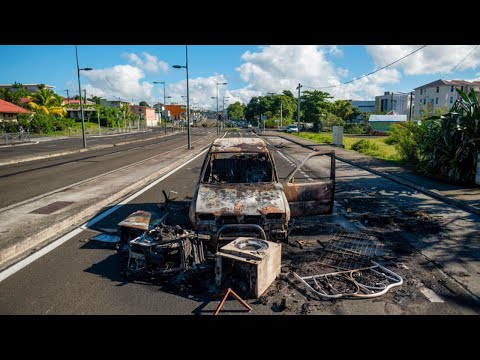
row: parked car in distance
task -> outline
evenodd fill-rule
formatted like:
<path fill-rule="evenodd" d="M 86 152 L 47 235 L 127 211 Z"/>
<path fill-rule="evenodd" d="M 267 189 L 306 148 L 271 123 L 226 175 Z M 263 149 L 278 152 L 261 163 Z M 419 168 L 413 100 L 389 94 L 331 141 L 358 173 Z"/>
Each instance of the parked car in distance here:
<path fill-rule="evenodd" d="M 288 125 L 286 131 L 287 133 L 291 133 L 295 132 L 298 133 L 299 131 L 298 126 L 296 125 Z"/>

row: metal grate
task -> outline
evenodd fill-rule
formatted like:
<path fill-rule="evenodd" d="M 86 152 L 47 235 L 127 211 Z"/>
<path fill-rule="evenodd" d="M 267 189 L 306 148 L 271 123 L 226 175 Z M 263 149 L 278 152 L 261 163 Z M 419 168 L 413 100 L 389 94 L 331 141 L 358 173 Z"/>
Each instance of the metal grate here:
<path fill-rule="evenodd" d="M 327 243 L 318 261 L 323 265 L 344 270 L 352 270 L 364 268 L 371 265 L 370 258 L 381 254 L 383 245 L 379 243 L 373 237 L 363 233 L 351 233 L 343 231 L 336 233 Z"/>

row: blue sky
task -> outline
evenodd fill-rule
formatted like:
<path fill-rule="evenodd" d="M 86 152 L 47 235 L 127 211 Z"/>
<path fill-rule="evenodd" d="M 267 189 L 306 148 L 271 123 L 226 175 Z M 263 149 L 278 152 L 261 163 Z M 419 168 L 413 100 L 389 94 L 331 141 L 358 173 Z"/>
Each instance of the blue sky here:
<path fill-rule="evenodd" d="M 297 84 L 313 87 L 320 87 L 334 85 L 368 73 L 397 59 L 420 47 L 420 45 L 337 45 L 276 45 L 272 46 L 244 45 L 191 45 L 189 49 L 189 68 L 191 97 L 200 107 L 214 108 L 217 102 L 210 97 L 216 96 L 217 82 L 228 82 L 228 86 L 219 86 L 221 100 L 226 97 L 227 102 L 239 101 L 246 102 L 253 96 L 287 89 L 294 92 Z M 185 70 L 171 68 L 174 64 L 185 65 L 185 45 L 83 45 L 78 47 L 80 67 L 93 67 L 94 71 L 82 72 L 82 88 L 87 88 L 87 93 L 105 97 L 115 96 L 136 101 L 154 102 L 163 99 L 163 85 L 154 85 L 152 81 L 167 81 L 167 96 L 173 96 L 169 101 L 182 102 L 181 96 L 186 94 Z M 329 92 L 337 99 L 370 100 L 386 91 L 410 92 L 413 88 L 438 79 L 476 79 L 480 77 L 480 49 L 472 45 L 430 45 L 413 55 L 390 67 L 364 79 L 345 85 L 323 90 Z M 64 89 L 69 89 L 71 94 L 76 94 L 78 87 L 76 76 L 75 47 L 71 45 L 48 46 L 44 45 L 22 46 L 0 46 L 0 83 L 43 83 L 54 86 L 57 93 L 65 95 Z M 445 76 L 457 64 L 456 70 Z M 476 50 L 465 58 L 474 49 Z"/>

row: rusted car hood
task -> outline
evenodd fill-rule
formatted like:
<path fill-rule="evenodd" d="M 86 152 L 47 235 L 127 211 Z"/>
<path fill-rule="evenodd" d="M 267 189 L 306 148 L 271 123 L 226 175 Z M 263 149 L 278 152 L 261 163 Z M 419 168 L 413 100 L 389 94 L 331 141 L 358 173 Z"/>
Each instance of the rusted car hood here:
<path fill-rule="evenodd" d="M 201 184 L 199 186 L 195 209 L 196 213 L 212 213 L 216 215 L 247 215 L 251 216 L 272 213 L 285 213 L 287 204 L 283 190 L 280 184 L 275 184 L 223 184 L 219 185 Z"/>

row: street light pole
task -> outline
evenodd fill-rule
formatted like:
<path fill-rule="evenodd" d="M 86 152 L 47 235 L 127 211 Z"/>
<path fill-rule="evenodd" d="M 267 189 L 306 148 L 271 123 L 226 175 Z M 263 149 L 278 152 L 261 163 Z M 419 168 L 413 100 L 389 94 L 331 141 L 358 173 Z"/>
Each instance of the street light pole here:
<path fill-rule="evenodd" d="M 218 119 L 219 113 L 219 93 L 218 86 L 221 85 L 227 85 L 227 82 L 220 83 L 218 82 L 216 83 L 217 87 L 217 97 L 216 95 L 217 103 L 217 134 L 219 134 L 219 123 Z"/>
<path fill-rule="evenodd" d="M 191 149 L 191 139 L 190 122 L 190 118 L 189 97 L 189 79 L 188 58 L 188 45 L 186 45 L 186 65 L 184 66 L 177 65 L 173 65 L 174 68 L 185 68 L 186 70 L 187 91 L 187 129 L 188 145 L 188 149 Z"/>
<path fill-rule="evenodd" d="M 167 112 L 166 107 L 166 94 L 165 81 L 159 82 L 155 81 L 152 83 L 157 84 L 163 84 L 163 88 L 164 104 L 165 109 L 164 114 L 168 113 Z M 166 120 L 167 116 L 165 114 L 164 124 L 165 122 L 164 128 L 165 126 L 165 134 L 167 134 L 167 127 Z"/>
<path fill-rule="evenodd" d="M 77 72 L 78 83 L 79 89 L 80 103 L 81 113 L 82 127 L 83 147 L 84 148 L 88 147 L 87 146 L 85 132 L 84 116 L 84 112 L 82 102 L 81 86 L 80 79 L 80 71 L 78 59 L 78 52 L 77 45 L 75 45 L 76 54 Z"/>
<path fill-rule="evenodd" d="M 302 85 L 299 83 L 297 88 L 298 90 L 298 96 L 297 113 L 297 120 L 298 134 L 300 131 L 300 95 Z"/>

